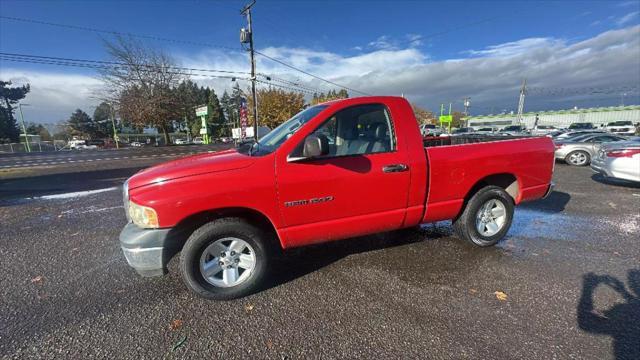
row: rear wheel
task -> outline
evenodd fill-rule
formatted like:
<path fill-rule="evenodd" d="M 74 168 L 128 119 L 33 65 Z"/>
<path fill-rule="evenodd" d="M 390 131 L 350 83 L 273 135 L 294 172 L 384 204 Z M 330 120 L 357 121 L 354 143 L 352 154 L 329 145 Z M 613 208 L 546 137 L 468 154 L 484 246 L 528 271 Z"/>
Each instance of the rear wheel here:
<path fill-rule="evenodd" d="M 182 276 L 186 285 L 197 294 L 206 298 L 220 300 L 226 300 L 245 296 L 257 290 L 261 284 L 266 274 L 269 257 L 269 252 L 266 246 L 266 237 L 263 231 L 240 218 L 226 218 L 216 220 L 206 224 L 199 228 L 190 236 L 182 250 L 180 265 Z"/>
<path fill-rule="evenodd" d="M 578 150 L 579 151 L 574 151 L 568 154 L 565 159 L 566 163 L 567 163 L 574 166 L 585 166 L 589 164 L 590 162 L 590 156 L 587 152 Z"/>
<path fill-rule="evenodd" d="M 453 229 L 458 236 L 477 246 L 485 247 L 494 245 L 507 234 L 512 222 L 514 209 L 513 198 L 501 188 L 496 186 L 487 186 L 472 196 L 461 215 L 453 221 Z"/>

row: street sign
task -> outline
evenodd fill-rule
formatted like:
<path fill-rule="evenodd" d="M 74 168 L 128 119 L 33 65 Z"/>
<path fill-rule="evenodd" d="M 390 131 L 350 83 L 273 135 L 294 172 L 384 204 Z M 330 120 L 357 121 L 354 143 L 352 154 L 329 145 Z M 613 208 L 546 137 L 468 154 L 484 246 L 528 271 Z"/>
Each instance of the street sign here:
<path fill-rule="evenodd" d="M 453 119 L 453 116 L 451 115 L 443 115 L 439 116 L 439 121 L 442 123 L 451 123 Z"/>
<path fill-rule="evenodd" d="M 206 116 L 208 113 L 208 106 L 204 106 L 196 108 L 196 115 L 199 116 Z"/>

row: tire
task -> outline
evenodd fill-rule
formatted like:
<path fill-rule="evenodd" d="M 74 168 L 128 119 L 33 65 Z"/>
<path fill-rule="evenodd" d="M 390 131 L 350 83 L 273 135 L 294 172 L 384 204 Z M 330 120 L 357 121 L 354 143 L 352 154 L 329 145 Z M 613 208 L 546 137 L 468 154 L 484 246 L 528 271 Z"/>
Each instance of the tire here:
<path fill-rule="evenodd" d="M 589 165 L 590 161 L 590 154 L 586 152 L 581 150 L 577 150 L 570 153 L 565 157 L 565 162 L 570 165 L 575 166 L 585 166 Z"/>
<path fill-rule="evenodd" d="M 514 202 L 512 197 L 501 188 L 496 186 L 488 186 L 483 188 L 471 197 L 460 216 L 453 220 L 453 229 L 457 236 L 479 247 L 486 247 L 494 245 L 506 235 L 512 223 L 514 210 Z M 493 222 L 497 225 L 497 229 L 490 225 L 488 220 L 485 224 L 484 220 L 487 220 L 500 213 L 500 207 L 504 213 L 499 222 L 496 218 Z M 488 218 L 488 213 L 484 210 L 488 209 L 492 216 Z M 477 227 L 482 227 L 482 232 Z M 485 214 L 481 221 L 482 214 Z"/>
<path fill-rule="evenodd" d="M 271 253 L 268 248 L 267 236 L 265 232 L 244 220 L 239 218 L 221 218 L 208 223 L 195 230 L 184 245 L 180 258 L 180 272 L 187 287 L 201 297 L 217 300 L 229 300 L 245 296 L 258 290 L 266 276 Z M 232 256 L 233 249 L 239 250 L 236 254 Z M 249 261 L 253 254 L 253 265 Z"/>

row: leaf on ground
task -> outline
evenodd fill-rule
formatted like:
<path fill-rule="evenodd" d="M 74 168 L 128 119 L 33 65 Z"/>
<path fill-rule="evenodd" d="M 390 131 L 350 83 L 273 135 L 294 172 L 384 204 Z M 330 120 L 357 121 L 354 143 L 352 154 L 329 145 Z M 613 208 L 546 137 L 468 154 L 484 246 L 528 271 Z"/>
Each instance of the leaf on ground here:
<path fill-rule="evenodd" d="M 501 291 L 497 291 L 493 293 L 495 294 L 497 299 L 502 301 L 506 301 L 507 299 L 507 294 Z"/>
<path fill-rule="evenodd" d="M 477 290 L 475 289 L 471 289 L 468 291 L 472 294 L 478 293 L 477 292 Z"/>
<path fill-rule="evenodd" d="M 172 348 L 172 352 L 183 346 L 187 339 L 187 335 L 185 334 Z"/>
<path fill-rule="evenodd" d="M 183 321 L 179 319 L 174 319 L 169 326 L 170 330 L 174 331 L 181 328 L 183 324 Z"/>
<path fill-rule="evenodd" d="M 41 284 L 44 278 L 43 276 L 36 276 L 36 277 L 31 279 L 31 283 L 40 284 Z"/>
<path fill-rule="evenodd" d="M 254 309 L 254 305 L 252 304 L 246 304 L 244 308 L 247 313 L 249 313 Z"/>

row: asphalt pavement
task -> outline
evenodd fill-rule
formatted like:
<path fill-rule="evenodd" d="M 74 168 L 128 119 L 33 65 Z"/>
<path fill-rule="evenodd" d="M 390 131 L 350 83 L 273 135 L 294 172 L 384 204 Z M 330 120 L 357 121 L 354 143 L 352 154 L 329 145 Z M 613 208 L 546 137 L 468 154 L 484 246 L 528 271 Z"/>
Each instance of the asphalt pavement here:
<path fill-rule="evenodd" d="M 139 169 L 173 156 L 109 160 L 101 160 L 101 165 L 68 163 L 0 172 L 0 357 L 5 358 L 271 358 L 275 359 L 350 358 L 520 359 L 524 358 L 595 359 L 640 359 L 640 186 L 609 182 L 591 173 L 590 169 L 556 165 L 556 189 L 549 198 L 518 207 L 510 234 L 494 248 L 478 249 L 452 236 L 449 222 L 444 222 L 410 230 L 363 237 L 295 250 L 276 263 L 271 279 L 263 291 L 239 300 L 223 302 L 206 301 L 191 294 L 182 284 L 174 257 L 167 277 L 141 279 L 127 264 L 118 246 L 118 234 L 125 222 L 120 189 L 121 182 Z"/>

